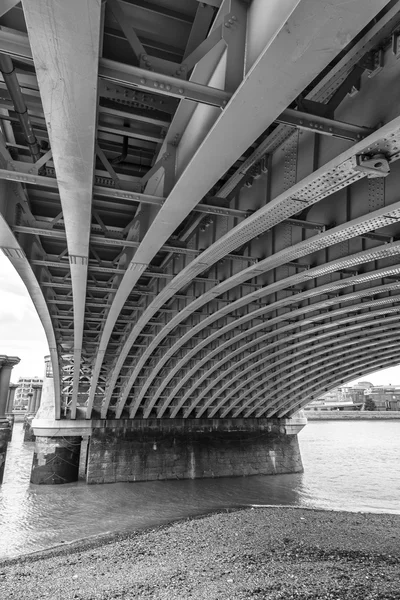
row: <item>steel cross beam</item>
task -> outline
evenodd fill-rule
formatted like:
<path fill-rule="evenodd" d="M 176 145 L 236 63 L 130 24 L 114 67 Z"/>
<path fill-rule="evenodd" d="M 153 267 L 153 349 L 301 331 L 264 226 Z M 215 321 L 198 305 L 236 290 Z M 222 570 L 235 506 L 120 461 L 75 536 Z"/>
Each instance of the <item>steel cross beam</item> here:
<path fill-rule="evenodd" d="M 151 260 L 159 243 L 164 241 L 205 193 L 258 136 L 260 132 L 276 119 L 282 111 L 282 104 L 287 106 L 329 62 L 338 53 L 337 34 L 345 18 L 350 35 L 355 35 L 363 25 L 358 18 L 362 13 L 365 25 L 386 3 L 377 6 L 376 2 L 365 3 L 335 6 L 333 17 L 327 25 L 325 9 L 320 4 L 311 0 L 300 3 L 294 2 L 273 31 L 268 31 L 269 39 L 265 39 L 259 48 L 252 48 L 251 30 L 249 34 L 249 52 L 254 54 L 254 61 L 245 79 L 196 152 L 193 160 L 186 166 L 166 202 L 151 225 L 134 258 L 136 270 L 122 280 L 114 305 L 109 314 L 110 318 L 104 330 L 96 364 L 93 373 L 91 392 L 89 397 L 87 417 L 90 417 L 93 398 L 102 360 L 113 325 L 127 295 L 138 279 L 140 272 Z M 300 57 L 294 39 L 308 39 L 309 43 Z M 189 196 L 189 189 L 193 200 L 183 210 L 180 198 Z M 329 50 L 322 55 L 317 48 L 323 36 L 324 48 Z M 256 16 L 258 3 L 252 3 L 252 16 Z M 268 9 L 260 8 L 265 24 Z M 267 84 L 271 79 L 280 82 L 272 88 Z M 307 14 L 314 14 L 312 27 L 307 18 Z M 165 303 L 161 293 L 157 305 Z M 114 376 L 110 385 L 110 390 L 116 381 Z M 268 97 L 267 111 L 264 100 Z M 281 26 L 289 22 L 288 29 Z M 103 415 L 106 408 L 108 399 L 103 408 Z M 245 104 L 247 109 L 244 113 L 242 108 Z M 138 321 L 136 330 L 142 326 Z M 119 361 L 116 371 L 121 368 Z"/>
<path fill-rule="evenodd" d="M 45 0 L 38 0 L 34 4 L 28 0 L 23 0 L 23 8 L 45 116 L 48 129 L 54 163 L 58 179 L 58 185 L 67 235 L 74 304 L 74 371 L 71 418 L 75 418 L 80 371 L 87 275 L 94 169 L 94 150 L 96 131 L 97 91 L 101 17 L 101 3 L 96 0 L 71 0 L 67 3 L 49 3 Z"/>

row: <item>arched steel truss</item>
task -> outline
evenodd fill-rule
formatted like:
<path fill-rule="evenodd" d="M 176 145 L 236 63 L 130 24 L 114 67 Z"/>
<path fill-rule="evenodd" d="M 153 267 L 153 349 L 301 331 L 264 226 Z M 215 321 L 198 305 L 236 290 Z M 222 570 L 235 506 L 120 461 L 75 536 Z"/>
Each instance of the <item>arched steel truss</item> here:
<path fill-rule="evenodd" d="M 85 418 L 213 418 L 290 415 L 318 392 L 363 370 L 398 361 L 395 338 L 399 306 L 400 201 L 397 182 L 400 175 L 400 116 L 394 103 L 386 102 L 400 68 L 390 41 L 400 25 L 400 3 L 393 0 L 355 0 L 351 3 L 311 0 L 266 3 L 229 0 L 202 3 L 192 0 L 176 5 L 171 1 L 72 0 L 68 5 L 23 1 L 0 15 L 0 51 L 12 57 L 31 127 L 41 146 L 41 157 L 33 166 L 10 96 L 0 99 L 2 135 L 0 179 L 24 195 L 27 210 L 17 219 L 7 202 L 1 210 L 1 245 L 24 279 L 45 327 L 51 349 L 56 386 L 56 417 Z"/>

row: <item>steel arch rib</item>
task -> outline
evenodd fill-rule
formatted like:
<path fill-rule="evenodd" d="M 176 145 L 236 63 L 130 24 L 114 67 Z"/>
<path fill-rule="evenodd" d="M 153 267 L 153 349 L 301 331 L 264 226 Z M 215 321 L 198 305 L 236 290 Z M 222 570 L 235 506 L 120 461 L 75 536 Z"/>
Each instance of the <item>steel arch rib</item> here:
<path fill-rule="evenodd" d="M 207 418 L 212 418 L 218 410 L 222 410 L 220 418 L 225 418 L 233 409 L 237 408 L 232 414 L 233 419 L 238 415 L 253 402 L 253 398 L 246 398 L 247 393 L 251 388 L 239 397 L 235 395 L 250 381 L 247 379 L 234 389 L 219 401 L 217 405 L 209 412 Z M 296 364 L 308 361 L 313 358 L 311 357 L 324 355 L 330 350 L 325 347 L 332 345 L 332 340 L 329 339 L 323 343 L 313 346 L 309 349 L 310 355 L 304 358 L 304 350 L 299 350 L 293 353 L 292 350 L 295 346 L 290 348 L 290 358 L 303 357 L 302 360 L 297 360 Z M 267 372 L 274 369 L 277 365 L 281 367 L 279 371 L 272 371 L 273 378 L 283 370 L 283 366 L 287 361 L 287 357 L 284 358 L 268 365 L 266 368 L 256 372 L 256 377 Z M 349 347 L 360 343 L 360 336 L 358 331 L 353 335 L 348 337 L 344 343 L 334 345 L 335 349 L 341 349 L 341 351 Z M 374 340 L 379 340 L 369 344 L 369 347 L 378 345 L 385 334 L 382 329 L 379 332 L 369 333 L 369 341 Z M 398 336 L 399 329 L 397 328 L 395 332 L 386 338 L 390 339 L 394 336 Z M 288 351 L 284 349 L 274 354 L 276 356 Z M 267 379 L 263 379 L 256 387 L 262 386 Z M 196 414 L 196 418 L 201 418 L 201 410 Z M 233 402 L 226 406 L 227 402 L 233 397 Z M 215 394 L 214 402 L 218 398 L 218 394 Z M 239 406 L 238 405 L 243 399 L 245 402 Z"/>
<path fill-rule="evenodd" d="M 96 128 L 98 67 L 100 42 L 101 0 L 70 0 L 66 2 L 42 0 L 23 0 L 24 13 L 52 151 L 66 231 L 73 295 L 74 319 L 74 372 L 71 408 L 71 418 L 75 418 L 81 361 L 88 264 L 92 196 L 94 172 L 94 156 Z"/>
<path fill-rule="evenodd" d="M 202 414 L 215 402 L 218 401 L 216 405 L 208 412 L 207 418 L 213 418 L 217 411 L 222 410 L 221 419 L 237 406 L 242 398 L 236 397 L 231 404 L 225 406 L 230 399 L 236 395 L 238 391 L 242 390 L 250 381 L 249 376 L 238 385 L 230 390 L 224 397 L 220 395 L 242 378 L 253 370 L 267 363 L 267 366 L 260 370 L 256 371 L 255 376 L 257 378 L 261 375 L 287 362 L 287 348 L 285 347 L 271 355 L 269 354 L 251 365 L 239 373 L 215 392 L 210 400 L 207 400 L 205 404 L 197 411 L 196 418 L 201 418 Z M 290 358 L 295 358 L 304 354 L 303 347 L 305 344 L 309 344 L 309 340 L 301 342 L 296 346 L 290 346 Z M 357 331 L 354 336 L 349 336 L 348 342 L 338 345 L 343 348 L 349 345 L 353 345 L 359 341 L 359 335 Z M 330 339 L 318 345 L 321 350 L 332 343 Z M 285 354 L 284 358 L 273 362 L 273 359 L 282 354 Z M 314 345 L 310 348 L 315 351 L 319 347 Z M 294 349 L 301 346 L 303 349 L 293 352 Z M 376 337 L 381 337 L 383 333 L 379 332 Z M 245 407 L 244 404 L 241 408 Z"/>
<path fill-rule="evenodd" d="M 195 382 L 190 389 L 180 401 L 178 407 L 174 407 L 174 412 L 170 415 L 173 419 L 177 412 L 190 395 L 193 395 L 198 386 L 202 384 L 207 379 L 224 364 L 234 357 L 267 340 L 276 337 L 278 329 L 273 331 L 252 340 L 223 358 L 214 365 Z M 339 324 L 351 323 L 355 321 L 362 320 L 371 315 L 363 314 L 356 317 L 347 317 L 340 321 L 333 323 L 328 323 L 310 330 L 305 330 L 294 335 L 293 338 L 305 336 L 327 329 L 331 329 Z M 284 327 L 279 330 L 279 335 L 300 327 L 298 322 L 294 324 Z M 384 311 L 374 311 L 374 317 L 399 311 L 396 309 L 388 309 Z M 312 319 L 304 319 L 300 325 L 309 325 L 320 319 L 314 318 Z M 198 395 L 196 400 L 200 400 L 202 396 Z M 207 360 L 203 361 L 206 365 Z M 206 389 L 205 393 L 210 390 Z M 279 340 L 279 344 L 283 343 Z M 217 355 L 219 352 L 215 352 Z"/>
<path fill-rule="evenodd" d="M 365 24 L 388 2 L 362 2 L 362 11 L 357 15 L 356 3 L 349 4 L 326 2 L 323 7 L 314 0 L 304 0 L 288 20 L 290 27 L 283 28 L 263 51 L 222 114 L 182 174 L 167 200 L 150 227 L 134 258 L 133 265 L 139 270 L 145 268 L 156 253 L 160 242 L 164 243 L 176 227 L 219 177 L 259 134 L 296 96 L 313 78 L 339 51 L 337 33 L 342 27 L 342 19 L 346 16 L 346 28 L 354 34 L 361 29 L 360 14 L 365 18 Z M 114 312 L 120 312 L 121 303 L 138 280 L 138 275 L 127 272 L 125 280 L 121 281 L 120 294 Z M 102 413 L 106 412 L 114 385 L 127 354 L 125 346 L 116 365 Z M 98 361 L 103 359 L 106 344 L 118 314 L 110 316 Z M 147 312 L 146 318 L 155 313 L 166 300 L 167 293 L 161 293 L 156 303 Z M 145 320 L 140 320 L 129 337 L 128 347 L 143 325 Z M 273 73 L 277 85 L 267 90 L 268 80 Z M 183 213 L 181 206 L 183 197 L 190 198 Z M 312 26 L 307 17 L 311 10 L 315 18 Z M 302 48 L 299 39 L 307 39 L 307 44 Z M 318 49 L 323 38 L 324 54 Z M 201 261 L 197 261 L 196 268 L 202 270 Z M 327 6 L 330 10 L 330 19 L 326 19 Z M 268 105 L 263 101 L 268 92 Z M 241 136 L 236 130 L 240 122 Z M 247 103 L 245 115 L 241 108 Z M 177 210 L 180 216 L 176 220 Z M 179 285 L 179 279 L 173 285 Z M 238 111 L 242 114 L 237 118 Z M 299 81 L 300 69 L 302 73 Z"/>
<path fill-rule="evenodd" d="M 157 334 L 147 349 L 148 354 L 152 353 L 169 332 L 196 310 L 229 289 L 258 274 L 264 273 L 283 264 L 288 261 L 337 243 L 352 236 L 359 235 L 361 229 L 364 232 L 382 226 L 382 217 L 384 213 L 391 214 L 385 209 L 357 219 L 345 225 L 340 226 L 316 237 L 281 251 L 249 268 L 237 273 L 241 277 L 234 276 L 216 286 L 188 305 L 184 310 L 179 312 L 168 324 L 168 331 L 164 329 Z M 235 310 L 244 306 L 251 302 L 282 288 L 282 281 L 272 284 L 270 293 L 267 286 L 240 299 L 217 311 L 210 317 L 203 320 L 180 338 L 161 358 L 156 366 L 148 377 L 139 394 L 137 402 L 140 402 L 154 378 L 168 360 L 193 336 L 213 322 Z M 323 271 L 324 275 L 328 273 L 331 265 L 333 271 L 336 264 L 352 266 L 356 264 L 358 254 L 332 262 L 327 265 L 319 266 L 287 279 L 287 286 L 307 280 L 315 273 Z M 143 358 L 136 365 L 132 378 L 136 376 L 143 365 Z M 400 202 L 395 204 L 392 208 L 400 207 Z M 161 393 L 167 382 L 159 388 Z M 391 219 L 386 219 L 388 225 Z"/>
<path fill-rule="evenodd" d="M 336 298 L 322 301 L 301 309 L 298 309 L 274 318 L 253 327 L 244 332 L 230 338 L 218 347 L 214 349 L 200 361 L 182 378 L 172 391 L 159 412 L 158 417 L 162 416 L 163 410 L 168 406 L 179 390 L 195 373 L 199 368 L 205 364 L 212 358 L 230 346 L 266 328 L 273 326 L 281 321 L 288 321 L 287 317 L 292 318 L 298 315 L 302 315 L 308 312 L 313 312 L 319 308 L 325 308 L 331 306 L 339 302 Z M 399 272 L 399 266 L 390 268 L 371 273 L 370 279 L 379 278 L 385 273 L 391 274 Z M 274 305 L 272 304 L 253 312 L 264 314 L 276 308 L 282 303 L 279 301 Z M 234 329 L 239 325 L 235 322 L 222 329 Z M 353 298 L 359 298 L 364 292 L 357 292 L 350 295 Z M 192 389 L 186 393 L 182 402 L 186 401 L 188 396 L 194 391 Z M 251 319 L 252 312 L 243 319 L 243 323 Z M 365 276 L 359 276 L 358 283 L 365 281 Z M 300 328 L 304 321 L 294 324 Z M 341 296 L 342 302 L 346 302 L 346 296 Z M 336 287 L 349 287 L 348 281 L 346 286 L 337 285 Z M 365 295 L 372 295 L 369 291 L 365 291 Z M 329 289 L 334 289 L 334 284 Z M 359 309 L 362 307 L 358 306 L 354 308 Z M 284 331 L 284 327 L 279 331 Z M 321 315 L 321 319 L 325 315 Z"/>
<path fill-rule="evenodd" d="M 361 364 L 366 366 L 368 370 L 367 372 L 362 368 L 353 366 L 357 361 L 347 368 L 337 374 L 333 375 L 329 378 L 329 373 L 321 376 L 312 388 L 308 388 L 297 395 L 307 393 L 306 398 L 298 399 L 289 406 L 276 415 L 279 418 L 292 413 L 299 409 L 310 401 L 310 396 L 325 392 L 330 385 L 332 389 L 345 380 L 349 381 L 359 374 L 364 375 L 375 372 L 377 369 L 382 368 L 387 365 L 394 365 L 399 363 L 399 349 L 390 353 L 389 357 L 372 357 L 371 360 L 360 360 Z M 325 386 L 320 386 L 321 381 L 325 383 Z M 333 369 L 330 373 L 336 371 L 339 369 Z"/>
<path fill-rule="evenodd" d="M 336 364 L 338 363 L 332 363 L 332 368 L 329 370 L 324 370 L 324 374 L 318 373 L 319 377 L 314 381 L 313 385 L 309 385 L 309 381 L 308 381 L 304 390 L 304 382 L 294 387 L 292 391 L 297 391 L 299 396 L 306 394 L 305 399 L 300 402 L 305 404 L 309 401 L 311 393 L 313 393 L 315 387 L 319 385 L 319 381 L 326 380 L 329 382 L 329 374 L 337 371 L 343 367 Z M 349 369 L 354 369 L 354 365 L 359 363 L 364 364 L 370 362 L 375 362 L 376 360 L 387 360 L 386 353 L 391 358 L 393 355 L 398 357 L 399 347 L 399 342 L 395 349 L 391 349 L 386 352 L 377 352 L 380 358 L 376 359 L 376 354 L 371 354 L 366 351 L 366 357 L 371 359 L 369 362 L 363 355 L 361 358 L 354 361 Z M 260 418 L 264 413 L 268 411 L 266 418 L 271 418 L 276 417 L 277 408 L 280 412 L 279 415 L 287 414 L 287 410 L 279 406 L 271 410 L 271 404 L 266 407 L 264 407 L 257 413 L 256 418 Z M 251 415 L 253 411 L 249 411 L 245 414 Z M 288 401 L 285 401 L 282 406 L 286 405 Z M 317 391 L 323 391 L 323 388 Z M 278 399 L 275 404 L 279 403 Z M 266 390 L 262 390 L 262 392 L 266 392 Z"/>
<path fill-rule="evenodd" d="M 291 351 L 310 344 L 308 336 L 310 334 L 318 333 L 318 341 L 325 340 L 312 347 L 312 349 L 332 343 L 331 337 L 338 337 L 338 330 L 329 331 L 321 334 L 319 332 L 324 330 L 324 325 L 311 331 L 304 331 L 279 340 L 269 345 L 267 349 L 263 348 L 247 356 L 238 363 L 234 364 L 213 381 L 206 389 L 202 396 L 213 388 L 215 383 L 222 378 L 227 376 L 238 367 L 240 363 L 245 364 L 260 355 L 267 354 L 259 361 L 263 363 L 270 358 L 270 350 L 284 346 L 282 350 L 275 352 L 275 356 L 285 352 L 289 349 Z M 346 318 L 336 322 L 337 325 L 346 324 L 345 330 L 339 331 L 339 335 L 349 335 L 354 333 L 355 336 L 359 335 L 359 331 L 370 325 L 363 322 L 348 326 L 349 323 L 353 323 L 356 319 L 352 318 Z M 382 319 L 387 323 L 391 322 L 395 323 L 399 322 L 397 314 L 393 317 L 389 317 Z M 387 325 L 379 327 L 374 327 L 372 331 L 386 331 Z M 297 340 L 303 337 L 307 338 L 299 343 Z M 374 326 L 377 322 L 375 317 L 372 323 Z M 224 400 L 225 401 L 229 399 L 228 395 Z M 209 418 L 212 417 L 210 412 Z"/>
<path fill-rule="evenodd" d="M 231 312 L 255 300 L 291 286 L 335 271 L 344 268 L 386 256 L 390 255 L 391 251 L 397 255 L 399 248 L 397 241 L 394 245 L 388 244 L 369 251 L 358 253 L 342 259 L 338 259 L 327 264 L 310 269 L 303 273 L 292 276 L 265 287 L 258 291 L 251 293 L 237 301 L 233 302 L 202 321 L 179 339 L 162 357 L 147 379 L 140 392 L 137 401 L 141 401 L 156 375 L 171 357 L 192 337 L 210 324 L 227 315 Z M 147 412 L 150 410 L 162 391 L 179 369 L 199 351 L 214 340 L 230 330 L 236 325 L 232 324 L 224 327 L 201 342 L 186 354 L 170 372 L 153 396 L 154 402 L 148 407 Z M 300 293 L 290 299 L 280 301 L 281 306 L 297 302 L 303 297 Z M 257 311 L 237 320 L 237 324 L 242 323 L 257 317 Z M 344 287 L 340 282 L 324 285 L 330 289 Z M 159 344 L 161 340 L 157 335 L 158 339 L 153 341 L 149 347 L 153 348 L 153 344 Z M 305 298 L 314 295 L 312 291 L 303 293 Z M 182 320 L 188 316 L 185 310 L 183 317 L 181 313 L 177 316 Z M 258 309 L 258 314 L 264 314 L 263 309 Z M 269 311 L 265 306 L 264 310 Z"/>
<path fill-rule="evenodd" d="M 386 367 L 395 366 L 399 364 L 399 360 L 392 360 L 395 358 L 399 359 L 399 356 L 394 355 L 393 358 L 387 359 L 376 359 L 363 363 L 368 365 L 367 370 L 358 367 L 354 369 L 351 367 L 328 381 L 325 380 L 325 385 L 309 392 L 316 396 L 336 388 L 340 384 L 351 381 L 353 379 L 366 376 L 375 372 L 379 369 Z M 305 406 L 310 400 L 310 395 L 306 400 L 302 399 L 297 401 L 277 417 L 280 418 L 293 414 Z"/>
<path fill-rule="evenodd" d="M 45 332 L 51 358 L 53 372 L 55 401 L 55 411 L 54 418 L 59 420 L 61 415 L 60 380 L 59 360 L 56 339 L 50 314 L 42 291 L 30 264 L 23 250 L 20 246 L 1 212 L 0 213 L 0 246 L 20 276 L 32 300 Z"/>
<path fill-rule="evenodd" d="M 275 406 L 281 402 L 280 398 L 271 401 L 271 389 L 269 386 L 268 379 L 264 379 L 258 387 L 265 386 L 249 398 L 245 406 L 239 408 L 232 414 L 232 418 L 236 418 L 243 412 L 243 418 L 249 418 L 257 409 L 259 414 L 269 411 L 273 414 L 275 411 Z M 282 393 L 286 399 L 286 393 L 294 392 L 303 385 L 306 370 L 303 367 L 297 371 L 300 375 L 287 384 L 279 387 L 276 393 Z M 336 368 L 338 355 L 343 356 L 347 356 L 351 361 L 356 351 L 353 349 L 342 354 L 340 351 L 332 353 L 331 358 L 333 359 L 326 362 L 323 358 L 312 366 L 323 363 L 324 369 L 328 369 L 331 366 Z M 385 342 L 381 340 L 377 345 L 378 347 L 377 351 L 381 352 L 381 347 Z M 292 382 L 294 384 L 299 381 L 303 382 L 297 386 L 291 387 Z M 398 340 L 391 345 L 398 347 L 400 342 Z M 312 380 L 312 371 L 310 371 L 309 381 Z M 365 351 L 363 354 L 370 355 L 370 351 Z M 255 403 L 253 407 L 248 408 L 251 403 Z M 318 375 L 320 367 L 316 370 Z M 247 413 L 244 410 L 248 407 Z M 292 374 L 296 374 L 295 370 Z M 264 396 L 267 396 L 268 401 Z M 258 399 L 264 397 L 260 400 Z"/>
<path fill-rule="evenodd" d="M 255 405 L 248 409 L 244 416 L 246 418 L 250 417 L 253 413 L 259 409 L 258 415 L 268 411 L 268 414 L 274 414 L 282 401 L 282 395 L 285 399 L 287 393 L 294 392 L 304 384 L 304 378 L 307 377 L 308 381 L 312 381 L 314 372 L 318 375 L 322 366 L 325 371 L 330 368 L 339 368 L 343 365 L 338 365 L 338 358 L 349 355 L 349 361 L 356 355 L 361 360 L 371 355 L 371 350 L 369 348 L 362 351 L 358 349 L 353 349 L 349 352 L 332 352 L 327 362 L 325 358 L 316 361 L 308 370 L 303 366 L 297 370 L 293 371 L 293 375 L 298 375 L 285 384 L 263 389 L 256 394 L 251 400 L 256 400 Z M 259 400 L 257 403 L 257 398 L 265 393 L 268 389 L 269 400 Z M 387 343 L 386 340 L 381 340 L 376 351 L 382 354 L 381 347 Z M 391 346 L 389 352 L 393 352 L 393 346 L 395 346 L 397 351 L 400 342 L 397 339 Z M 241 410 L 237 410 L 234 414 L 240 414 Z M 295 384 L 300 381 L 298 386 L 291 384 Z"/>
<path fill-rule="evenodd" d="M 337 190 L 347 186 L 364 177 L 365 174 L 355 170 L 354 156 L 370 148 L 369 152 L 374 151 L 378 152 L 381 144 L 387 145 L 387 136 L 394 142 L 400 134 L 400 117 L 398 117 L 378 131 L 338 156 L 257 211 L 211 246 L 177 275 L 163 290 L 142 316 L 131 332 L 120 355 L 110 383 L 110 388 L 102 415 L 106 412 L 113 388 L 128 352 L 142 328 L 161 306 L 194 277 L 241 245 L 299 211 L 317 202 Z M 118 406 L 117 413 L 120 415 L 137 373 L 136 368 L 129 379 Z M 394 143 L 389 153 L 394 161 L 398 159 L 397 147 Z M 131 415 L 133 418 L 139 406 L 136 402 L 132 409 Z M 141 364 L 150 356 L 147 350 L 140 360 Z M 336 184 L 331 183 L 332 176 L 336 179 Z M 165 331 L 169 331 L 171 324 L 167 324 Z M 318 189 L 317 193 L 312 190 Z"/>
<path fill-rule="evenodd" d="M 232 418 L 237 418 L 240 413 L 257 399 L 261 395 L 265 393 L 264 388 L 253 396 L 249 397 L 247 396 L 262 386 L 268 385 L 268 392 L 270 397 L 274 389 L 274 386 L 270 387 L 269 382 L 274 381 L 279 375 L 280 371 L 284 371 L 283 367 L 279 372 L 272 371 L 276 364 L 272 363 L 266 368 L 256 373 L 256 378 L 271 371 L 270 376 L 258 380 L 249 387 L 244 390 L 241 395 L 234 398 L 233 403 L 223 409 L 220 418 L 225 418 L 233 408 L 237 408 L 232 414 Z M 286 376 L 280 378 L 280 383 L 288 379 L 293 383 L 297 381 L 293 376 L 304 371 L 304 363 L 310 362 L 313 368 L 318 364 L 326 361 L 326 356 L 323 357 L 319 354 L 311 354 L 305 358 L 302 352 L 302 358 L 290 363 L 290 369 L 295 368 L 288 373 L 286 367 Z M 352 348 L 344 350 L 347 346 L 353 346 L 358 342 L 353 340 L 340 345 L 339 348 L 335 346 L 335 352 L 329 354 L 329 358 L 337 356 L 339 352 L 341 356 L 351 355 L 356 351 Z M 236 395 L 239 390 L 245 388 L 245 383 L 249 384 L 249 380 L 247 380 L 232 391 L 231 397 Z M 379 341 L 369 345 L 369 347 L 382 344 L 381 338 Z M 247 399 L 245 403 L 238 407 L 237 406 L 243 399 Z M 223 408 L 223 400 L 221 399 L 220 403 Z M 296 353 L 289 356 L 296 357 Z M 202 418 L 199 414 L 195 418 Z M 209 418 L 213 417 L 210 412 Z M 317 357 L 317 361 L 312 360 Z M 380 333 L 379 338 L 383 337 Z M 328 352 L 325 350 L 324 355 Z M 286 387 L 282 386 L 283 390 Z"/>

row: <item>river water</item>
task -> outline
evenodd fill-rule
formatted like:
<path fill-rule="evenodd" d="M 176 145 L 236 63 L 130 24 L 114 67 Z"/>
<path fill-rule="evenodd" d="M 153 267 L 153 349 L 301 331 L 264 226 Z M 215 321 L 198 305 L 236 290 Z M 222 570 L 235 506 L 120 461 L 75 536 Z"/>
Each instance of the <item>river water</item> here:
<path fill-rule="evenodd" d="M 22 423 L 14 425 L 13 441 L 9 445 L 4 481 L 0 489 L 0 557 L 9 557 L 50 547 L 57 544 L 108 532 L 151 527 L 181 518 L 201 514 L 221 508 L 257 504 L 284 505 L 352 511 L 400 513 L 400 421 L 310 422 L 298 436 L 305 470 L 302 474 L 195 480 L 109 484 L 90 487 L 83 482 L 58 486 L 34 486 L 29 483 L 34 443 L 23 443 Z"/>

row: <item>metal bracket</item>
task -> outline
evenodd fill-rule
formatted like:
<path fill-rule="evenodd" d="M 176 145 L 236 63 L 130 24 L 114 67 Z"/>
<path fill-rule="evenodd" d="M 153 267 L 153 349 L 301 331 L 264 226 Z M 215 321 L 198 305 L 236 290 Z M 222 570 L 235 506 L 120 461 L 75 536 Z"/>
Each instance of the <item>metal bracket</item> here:
<path fill-rule="evenodd" d="M 396 58 L 400 58 L 400 31 L 397 31 L 392 34 L 392 51 Z"/>
<path fill-rule="evenodd" d="M 384 52 L 382 48 L 375 50 L 373 50 L 368 53 L 359 61 L 359 65 L 363 68 L 369 72 L 368 78 L 372 78 L 383 69 L 384 63 Z"/>
<path fill-rule="evenodd" d="M 390 168 L 387 158 L 382 154 L 371 155 L 373 156 L 365 155 L 356 155 L 356 163 L 355 170 L 360 171 L 367 174 L 367 178 L 380 177 L 386 177 L 390 172 Z"/>

